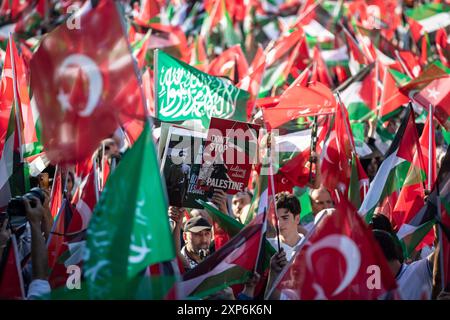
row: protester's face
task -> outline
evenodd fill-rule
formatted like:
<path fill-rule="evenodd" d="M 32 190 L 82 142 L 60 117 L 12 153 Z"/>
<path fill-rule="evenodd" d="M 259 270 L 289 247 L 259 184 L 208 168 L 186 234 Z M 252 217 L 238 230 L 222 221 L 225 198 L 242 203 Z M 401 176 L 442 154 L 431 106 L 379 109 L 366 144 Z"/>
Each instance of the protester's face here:
<path fill-rule="evenodd" d="M 206 250 L 210 248 L 209 247 L 211 242 L 211 231 L 209 230 L 204 230 L 196 233 L 192 232 L 187 232 L 187 245 L 191 247 L 193 251 L 197 253 L 202 249 Z"/>
<path fill-rule="evenodd" d="M 376 159 L 377 158 L 372 158 L 370 163 L 367 168 L 367 173 L 369 177 L 374 177 L 376 175 L 378 168 L 378 163 Z"/>
<path fill-rule="evenodd" d="M 105 155 L 108 156 L 116 156 L 120 154 L 120 151 L 117 143 L 113 140 L 111 140 L 105 144 Z"/>
<path fill-rule="evenodd" d="M 285 208 L 280 208 L 278 209 L 277 210 L 277 214 L 280 233 L 285 237 L 293 233 L 297 233 L 297 226 L 299 223 L 299 215 L 294 216 L 292 212 Z"/>
<path fill-rule="evenodd" d="M 328 191 L 324 189 L 317 189 L 319 190 L 314 190 L 311 195 L 311 203 L 313 211 L 314 216 L 315 215 L 321 211 L 321 210 L 329 208 L 334 208 L 334 204 L 332 199 Z"/>
<path fill-rule="evenodd" d="M 73 180 L 71 175 L 68 175 L 67 182 L 67 190 L 70 194 L 72 192 L 73 188 L 74 181 Z"/>
<path fill-rule="evenodd" d="M 232 210 L 235 217 L 238 218 L 240 217 L 242 213 L 242 209 L 248 204 L 252 201 L 251 200 L 250 197 L 248 193 L 238 193 L 233 197 L 232 204 Z"/>

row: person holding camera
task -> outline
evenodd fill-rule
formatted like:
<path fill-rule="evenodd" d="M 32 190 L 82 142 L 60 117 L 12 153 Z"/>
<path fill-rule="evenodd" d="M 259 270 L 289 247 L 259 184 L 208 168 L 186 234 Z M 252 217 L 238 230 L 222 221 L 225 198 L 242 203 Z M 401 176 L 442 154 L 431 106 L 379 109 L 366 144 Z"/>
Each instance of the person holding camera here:
<path fill-rule="evenodd" d="M 27 299 L 31 300 L 46 296 L 46 295 L 50 294 L 51 290 L 48 280 L 48 253 L 46 243 L 42 229 L 42 225 L 44 220 L 44 216 L 46 213 L 41 201 L 37 198 L 33 196 L 28 197 L 24 197 L 23 201 L 25 208 L 26 216 L 30 225 L 31 233 L 31 252 L 32 274 L 32 280 L 28 288 Z"/>

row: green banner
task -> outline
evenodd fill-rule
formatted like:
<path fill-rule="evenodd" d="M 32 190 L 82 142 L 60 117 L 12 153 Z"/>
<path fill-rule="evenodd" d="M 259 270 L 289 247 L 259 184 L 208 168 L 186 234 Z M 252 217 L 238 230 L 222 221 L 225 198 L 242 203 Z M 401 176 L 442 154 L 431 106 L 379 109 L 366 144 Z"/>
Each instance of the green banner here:
<path fill-rule="evenodd" d="M 155 55 L 156 59 L 155 64 L 155 89 L 156 117 L 163 121 L 179 121 L 195 119 L 200 119 L 205 127 L 209 126 L 209 121 L 211 117 L 236 120 L 241 121 L 246 121 L 246 106 L 250 95 L 246 91 L 236 88 L 230 81 L 223 78 L 211 76 L 159 50 L 155 50 Z"/>

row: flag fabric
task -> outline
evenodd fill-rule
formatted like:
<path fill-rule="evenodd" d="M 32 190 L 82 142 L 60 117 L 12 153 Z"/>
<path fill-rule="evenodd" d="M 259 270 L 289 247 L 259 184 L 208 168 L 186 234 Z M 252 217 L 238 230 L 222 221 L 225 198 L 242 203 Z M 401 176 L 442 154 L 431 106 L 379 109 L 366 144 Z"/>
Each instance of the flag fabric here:
<path fill-rule="evenodd" d="M 246 120 L 246 105 L 250 95 L 246 92 L 237 88 L 223 79 L 206 74 L 171 56 L 159 50 L 156 51 L 155 84 L 156 115 L 158 119 L 169 122 L 193 119 L 200 119 L 206 128 L 211 117 L 216 117 L 244 121 Z"/>
<path fill-rule="evenodd" d="M 355 208 L 359 208 L 361 205 L 368 191 L 369 185 L 369 180 L 366 173 L 363 168 L 360 161 L 358 156 L 353 153 L 351 167 L 351 172 L 348 190 L 348 198 L 352 204 Z"/>
<path fill-rule="evenodd" d="M 174 246 L 167 215 L 167 200 L 159 172 L 159 168 L 150 127 L 148 123 L 138 140 L 122 159 L 118 166 L 109 178 L 96 207 L 89 225 L 87 237 L 87 257 L 84 261 L 84 271 L 89 297 L 93 299 L 132 298 L 136 292 L 136 281 L 147 266 L 155 263 L 172 260 L 175 256 Z"/>
<path fill-rule="evenodd" d="M 441 269 L 442 289 L 448 292 L 450 288 L 450 196 L 449 182 L 450 180 L 450 152 L 447 152 L 442 162 L 441 168 L 439 171 L 435 186 L 433 190 L 437 197 L 431 197 L 431 201 L 434 201 L 434 205 L 437 209 L 437 220 L 439 224 L 439 230 L 440 234 L 439 241 L 441 253 L 440 254 L 441 263 L 440 267 Z"/>
<path fill-rule="evenodd" d="M 139 86 L 133 65 L 133 59 L 128 47 L 127 40 L 122 29 L 121 18 L 113 1 L 103 0 L 94 8 L 88 9 L 80 18 L 81 29 L 70 29 L 63 23 L 44 38 L 31 62 L 31 85 L 41 117 L 44 143 L 49 159 L 54 163 L 74 163 L 91 155 L 101 140 L 112 134 L 118 125 L 119 113 L 123 112 L 130 116 L 136 113 L 135 105 L 127 105 L 126 100 L 119 104 L 116 99 L 120 89 L 127 87 L 133 92 Z M 107 32 L 98 28 L 99 25 L 108 25 Z M 105 50 L 96 50 L 99 46 Z"/>
<path fill-rule="evenodd" d="M 304 80 L 304 76 L 300 75 L 283 94 L 280 98 L 278 104 L 272 108 L 265 108 L 263 112 L 265 121 L 271 128 L 275 128 L 291 120 L 301 117 L 323 114 L 328 114 L 333 113 L 336 107 L 335 99 L 330 89 L 320 82 L 314 82 L 303 85 Z"/>
<path fill-rule="evenodd" d="M 2 261 L 3 266 L 0 275 L 0 299 L 16 300 L 20 299 L 21 300 L 25 298 L 24 279 L 23 281 L 22 270 L 21 265 L 19 259 L 19 254 L 17 245 L 17 241 L 14 234 L 10 239 L 8 244 L 5 250 L 6 252 L 6 258 L 4 264 Z"/>
<path fill-rule="evenodd" d="M 447 76 L 434 80 L 430 83 L 417 94 L 414 96 L 415 102 L 416 101 L 425 108 L 428 109 L 430 104 L 434 106 L 435 110 L 434 115 L 439 121 L 447 130 L 450 129 L 450 119 L 449 121 L 450 113 L 450 76 Z"/>
<path fill-rule="evenodd" d="M 442 3 L 424 3 L 414 8 L 405 10 L 405 15 L 410 18 L 414 20 L 420 27 L 420 33 L 430 33 L 434 32 L 440 28 L 450 25 L 450 7 Z"/>
<path fill-rule="evenodd" d="M 4 66 L 3 66 L 1 87 L 2 93 L 0 100 L 0 199 L 0 208 L 5 207 L 11 197 L 21 195 L 28 191 L 29 187 L 29 181 L 28 179 L 29 171 L 27 163 L 23 161 L 23 146 L 24 140 L 23 119 L 22 110 L 25 115 L 30 115 L 29 107 L 24 104 L 24 108 L 22 108 L 19 95 L 17 89 L 18 82 L 15 61 L 18 57 L 17 50 L 13 41 L 10 37 L 7 47 Z M 31 142 L 32 137 L 28 132 L 28 141 Z M 29 120 L 29 117 L 24 118 Z"/>
<path fill-rule="evenodd" d="M 376 117 L 376 113 L 374 108 L 373 101 L 375 92 L 373 89 L 374 75 L 375 77 L 374 64 L 370 64 L 362 69 L 356 74 L 341 85 L 335 90 L 341 92 L 341 98 L 348 111 L 350 121 L 355 122 L 360 122 L 372 119 Z"/>
<path fill-rule="evenodd" d="M 436 161 L 435 154 L 429 160 L 429 148 L 435 149 L 434 139 L 430 135 L 430 117 L 428 117 L 422 134 L 419 140 L 420 148 L 415 154 L 414 158 L 394 208 L 392 215 L 392 224 L 394 229 L 397 233 L 398 237 L 402 244 L 404 256 L 408 258 L 424 236 L 425 238 L 417 249 L 418 250 L 427 245 L 432 246 L 434 239 L 434 233 L 431 229 L 434 223 L 428 223 L 420 228 L 414 228 L 409 222 L 414 221 L 416 216 L 424 205 L 425 191 L 427 188 L 430 192 L 436 178 Z M 431 180 L 428 180 L 430 174 L 432 175 Z M 433 121 L 431 117 L 431 126 L 433 126 Z M 430 186 L 427 184 L 432 181 Z M 432 135 L 434 138 L 434 129 Z M 432 140 L 430 145 L 430 139 Z"/>
<path fill-rule="evenodd" d="M 282 294 L 281 298 L 292 300 L 375 300 L 385 298 L 387 293 L 396 288 L 396 282 L 382 252 L 370 231 L 348 201 L 343 196 L 341 201 L 336 204 L 336 212 L 324 216 L 306 243 L 299 248 L 292 259 L 292 263 L 285 267 L 276 289 Z M 371 287 L 368 272 L 370 265 L 375 265 L 379 267 L 379 277 L 378 287 Z"/>
<path fill-rule="evenodd" d="M 321 160 L 321 179 L 324 186 L 329 190 L 338 190 L 343 194 L 348 194 L 348 191 L 352 169 L 349 160 L 354 152 L 354 143 L 348 118 L 348 113 L 344 106 L 338 102 L 334 119 L 334 125 L 331 129 L 328 137 L 325 142 L 320 156 Z"/>
<path fill-rule="evenodd" d="M 403 186 L 415 154 L 416 152 L 420 152 L 420 148 L 418 148 L 418 140 L 417 131 L 414 122 L 414 115 L 411 107 L 409 107 L 398 130 L 394 140 L 386 153 L 385 158 L 369 188 L 368 192 L 359 210 L 360 216 L 364 217 L 367 222 L 371 221 L 373 214 L 377 212 L 385 214 L 388 218 L 392 217 L 392 211 L 397 201 L 399 191 Z M 420 160 L 422 164 L 424 160 Z"/>

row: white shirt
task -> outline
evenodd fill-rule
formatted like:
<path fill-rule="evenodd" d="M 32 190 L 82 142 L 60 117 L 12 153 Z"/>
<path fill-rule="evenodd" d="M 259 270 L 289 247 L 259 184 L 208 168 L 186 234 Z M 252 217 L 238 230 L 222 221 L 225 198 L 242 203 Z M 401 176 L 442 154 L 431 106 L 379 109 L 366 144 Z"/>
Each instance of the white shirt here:
<path fill-rule="evenodd" d="M 34 300 L 46 298 L 49 299 L 48 295 L 50 294 L 51 290 L 50 283 L 46 280 L 38 279 L 34 279 L 30 284 L 28 290 L 27 300 Z"/>
<path fill-rule="evenodd" d="M 324 209 L 317 213 L 314 218 L 314 221 L 310 222 L 307 224 L 303 226 L 307 231 L 309 233 L 313 230 L 314 226 L 320 221 L 325 214 L 331 214 L 333 213 L 335 209 L 334 208 L 330 208 L 328 209 Z"/>
<path fill-rule="evenodd" d="M 283 243 L 280 239 L 280 245 L 282 249 L 283 247 L 285 254 L 286 252 L 286 259 L 289 261 L 293 257 L 295 253 L 295 249 L 301 244 L 302 244 L 304 237 L 303 235 L 299 233 L 300 238 L 296 245 L 295 245 L 292 247 L 285 243 Z M 278 243 L 277 238 L 268 238 L 269 243 L 277 250 L 278 248 Z"/>
<path fill-rule="evenodd" d="M 414 300 L 431 299 L 432 287 L 432 271 L 429 266 L 429 263 L 427 259 L 422 259 L 409 264 L 402 264 L 400 272 L 396 278 L 400 295 L 403 300 Z"/>

